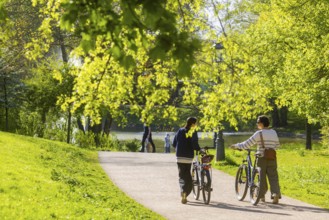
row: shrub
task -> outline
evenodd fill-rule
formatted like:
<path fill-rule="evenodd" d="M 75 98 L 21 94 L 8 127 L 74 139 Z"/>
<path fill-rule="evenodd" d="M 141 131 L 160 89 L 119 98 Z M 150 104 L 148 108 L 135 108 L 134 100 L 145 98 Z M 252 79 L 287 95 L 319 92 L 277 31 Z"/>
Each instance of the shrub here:
<path fill-rule="evenodd" d="M 74 139 L 74 143 L 78 146 L 82 148 L 86 148 L 91 149 L 96 147 L 95 140 L 95 136 L 92 132 L 88 132 L 84 133 L 83 132 L 79 130 L 75 135 Z"/>
<path fill-rule="evenodd" d="M 98 135 L 99 145 L 96 147 L 104 150 L 111 150 L 113 151 L 120 150 L 120 143 L 116 136 L 114 134 L 110 134 L 108 135 Z"/>
<path fill-rule="evenodd" d="M 94 149 L 101 150 L 122 151 L 123 151 L 123 148 L 120 143 L 116 136 L 112 134 L 108 135 L 94 134 L 93 132 L 89 132 L 83 133 L 82 131 L 78 131 L 75 135 L 74 142 L 77 145 L 82 148 Z"/>
<path fill-rule="evenodd" d="M 135 139 L 131 140 L 130 140 L 123 143 L 123 149 L 122 149 L 123 151 L 136 152 L 139 150 L 141 144 L 139 140 Z"/>
<path fill-rule="evenodd" d="M 19 120 L 20 128 L 16 131 L 20 134 L 31 136 L 43 137 L 44 126 L 41 120 L 41 116 L 36 112 L 25 112 L 21 111 L 19 114 Z"/>
<path fill-rule="evenodd" d="M 64 142 L 66 142 L 67 136 L 67 132 L 65 130 L 57 128 L 46 128 L 44 131 L 43 139 L 44 138 L 51 140 L 54 140 Z"/>

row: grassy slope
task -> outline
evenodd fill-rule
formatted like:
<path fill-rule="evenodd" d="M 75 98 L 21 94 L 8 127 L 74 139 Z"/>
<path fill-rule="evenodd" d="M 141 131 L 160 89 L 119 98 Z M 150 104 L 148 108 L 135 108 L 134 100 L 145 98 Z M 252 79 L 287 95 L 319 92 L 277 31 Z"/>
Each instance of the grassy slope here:
<path fill-rule="evenodd" d="M 66 218 L 77 219 L 163 219 L 162 217 L 140 205 L 128 197 L 115 186 L 108 178 L 98 163 L 97 152 L 83 150 L 61 143 L 9 134 L 0 132 L 0 213 L 1 219 L 62 219 Z"/>

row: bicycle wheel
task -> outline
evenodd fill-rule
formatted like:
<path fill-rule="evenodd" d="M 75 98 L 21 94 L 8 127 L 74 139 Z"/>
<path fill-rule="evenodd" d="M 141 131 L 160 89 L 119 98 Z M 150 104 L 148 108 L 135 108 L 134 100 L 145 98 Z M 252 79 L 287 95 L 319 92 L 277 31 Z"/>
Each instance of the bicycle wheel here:
<path fill-rule="evenodd" d="M 211 196 L 212 187 L 211 186 L 211 178 L 210 171 L 208 170 L 203 170 L 201 174 L 202 187 L 203 199 L 205 204 L 209 204 Z"/>
<path fill-rule="evenodd" d="M 239 201 L 243 201 L 247 193 L 248 184 L 247 171 L 247 166 L 244 164 L 243 164 L 239 166 L 236 176 L 235 183 L 235 189 L 237 197 Z"/>
<path fill-rule="evenodd" d="M 198 178 L 198 174 L 196 169 L 197 168 L 193 166 L 192 171 L 191 175 L 192 173 L 193 188 L 192 187 L 193 194 L 195 199 L 198 200 L 200 195 L 200 190 Z"/>
<path fill-rule="evenodd" d="M 260 168 L 258 167 L 254 169 L 252 175 L 252 179 L 253 181 L 250 187 L 250 200 L 253 205 L 257 205 L 260 200 L 260 196 L 259 191 L 260 193 L 261 179 Z"/>

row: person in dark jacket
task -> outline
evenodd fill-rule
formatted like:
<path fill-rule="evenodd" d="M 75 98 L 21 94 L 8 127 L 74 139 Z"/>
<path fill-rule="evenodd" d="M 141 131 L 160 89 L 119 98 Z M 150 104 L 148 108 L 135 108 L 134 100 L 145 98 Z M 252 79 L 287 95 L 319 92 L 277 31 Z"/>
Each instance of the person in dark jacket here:
<path fill-rule="evenodd" d="M 195 130 L 196 122 L 197 124 L 197 119 L 193 117 L 188 117 L 185 127 L 179 129 L 176 134 L 173 141 L 173 146 L 176 150 L 176 154 L 179 176 L 179 180 L 181 195 L 181 202 L 186 205 L 187 201 L 187 196 L 191 193 L 193 186 L 192 178 L 191 173 L 191 165 L 193 160 L 194 154 L 194 150 L 200 150 L 197 133 Z"/>
<path fill-rule="evenodd" d="M 145 141 L 147 140 L 152 146 L 152 152 L 154 153 L 156 152 L 156 148 L 152 138 L 151 127 L 146 125 L 145 123 L 144 126 L 144 131 L 142 141 L 142 150 L 141 148 L 140 152 L 144 152 L 145 150 Z"/>

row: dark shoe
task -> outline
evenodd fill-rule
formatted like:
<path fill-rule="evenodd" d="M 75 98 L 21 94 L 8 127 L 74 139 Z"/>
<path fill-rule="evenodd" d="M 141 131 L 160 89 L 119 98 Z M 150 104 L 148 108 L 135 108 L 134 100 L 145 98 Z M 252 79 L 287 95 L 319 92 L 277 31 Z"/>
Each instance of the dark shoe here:
<path fill-rule="evenodd" d="M 279 195 L 275 194 L 273 194 L 273 199 L 272 203 L 274 204 L 278 204 L 279 202 Z"/>
<path fill-rule="evenodd" d="M 186 204 L 187 202 L 187 196 L 185 192 L 183 193 L 182 194 L 182 199 L 181 200 L 182 204 Z"/>
<path fill-rule="evenodd" d="M 265 197 L 263 197 L 261 198 L 260 199 L 261 202 L 265 203 Z"/>

